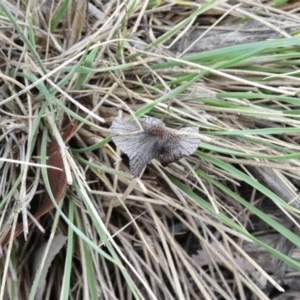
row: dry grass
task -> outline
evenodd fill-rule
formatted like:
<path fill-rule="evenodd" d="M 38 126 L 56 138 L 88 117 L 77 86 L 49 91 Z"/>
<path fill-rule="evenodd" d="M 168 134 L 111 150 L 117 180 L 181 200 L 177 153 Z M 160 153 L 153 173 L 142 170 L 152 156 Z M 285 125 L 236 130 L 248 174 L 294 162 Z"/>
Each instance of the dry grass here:
<path fill-rule="evenodd" d="M 0 122 L 1 126 L 0 147 L 1 238 L 11 231 L 9 243 L 4 245 L 0 266 L 1 282 L 0 299 L 268 299 L 288 285 L 286 296 L 298 288 L 284 280 L 289 273 L 297 278 L 300 265 L 297 261 L 299 204 L 297 193 L 300 165 L 299 156 L 299 42 L 296 30 L 299 26 L 298 5 L 286 4 L 277 8 L 264 1 L 253 3 L 245 1 L 208 1 L 201 7 L 198 1 L 157 1 L 161 5 L 155 6 L 155 1 L 72 1 L 27 1 L 0 1 L 0 54 L 1 74 Z M 201 143 L 196 153 L 164 168 L 155 159 L 149 164 L 141 178 L 133 179 L 129 171 L 127 160 L 111 141 L 108 130 L 114 117 L 137 118 L 146 114 L 161 119 L 170 127 L 199 126 Z M 257 41 L 262 27 L 283 38 L 246 44 L 237 40 L 241 45 L 222 48 L 222 31 L 230 31 L 230 37 L 242 32 L 251 36 L 248 42 Z M 197 45 L 211 40 L 212 33 L 221 49 L 195 52 Z M 69 135 L 63 132 L 63 121 L 74 125 Z M 275 243 L 266 241 L 264 233 L 274 232 Z M 270 254 L 266 265 L 259 261 L 259 256 Z M 257 27 L 250 30 L 247 26 L 254 20 Z M 65 170 L 66 177 L 61 178 L 62 172 L 52 166 Z M 14 238 L 14 232 L 20 230 L 21 235 Z"/>

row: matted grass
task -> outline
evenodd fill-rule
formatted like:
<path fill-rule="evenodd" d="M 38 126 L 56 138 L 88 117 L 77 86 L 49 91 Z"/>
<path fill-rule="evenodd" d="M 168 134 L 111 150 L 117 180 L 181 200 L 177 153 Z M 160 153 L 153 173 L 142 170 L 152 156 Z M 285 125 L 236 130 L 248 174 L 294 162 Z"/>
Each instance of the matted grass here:
<path fill-rule="evenodd" d="M 288 273 L 299 276 L 300 264 L 292 250 L 300 248 L 299 227 L 299 204 L 297 189 L 299 184 L 300 158 L 299 38 L 296 30 L 300 22 L 296 7 L 282 2 L 251 4 L 241 1 L 197 1 L 52 1 L 0 1 L 1 74 L 0 122 L 1 126 L 0 147 L 0 219 L 1 239 L 11 229 L 10 241 L 3 248 L 0 269 L 1 282 L 0 299 L 268 299 L 277 292 L 283 292 L 283 285 L 293 290 L 283 279 Z M 116 116 L 132 119 L 146 115 L 161 119 L 170 127 L 176 129 L 186 126 L 200 126 L 200 146 L 194 154 L 164 168 L 153 159 L 140 178 L 134 179 L 130 174 L 126 157 L 113 144 L 108 129 Z M 221 48 L 192 54 L 194 41 L 190 41 L 185 51 L 178 52 L 176 46 L 198 28 L 208 29 L 202 38 L 215 28 L 222 29 L 228 25 L 237 24 L 236 31 L 252 19 L 277 33 L 278 38 Z M 271 254 L 267 267 L 247 251 L 247 245 L 253 245 L 258 256 Z M 61 124 L 67 120 L 73 124 L 74 130 L 68 139 L 64 135 Z M 49 175 L 53 165 L 66 173 L 65 181 Z M 274 233 L 275 243 L 269 243 L 261 236 L 270 232 Z M 48 208 L 41 218 L 36 215 L 46 202 Z M 19 238 L 13 235 L 20 227 L 23 231 Z M 266 203 L 273 205 L 273 211 L 265 209 Z M 56 151 L 48 152 L 54 144 Z"/>

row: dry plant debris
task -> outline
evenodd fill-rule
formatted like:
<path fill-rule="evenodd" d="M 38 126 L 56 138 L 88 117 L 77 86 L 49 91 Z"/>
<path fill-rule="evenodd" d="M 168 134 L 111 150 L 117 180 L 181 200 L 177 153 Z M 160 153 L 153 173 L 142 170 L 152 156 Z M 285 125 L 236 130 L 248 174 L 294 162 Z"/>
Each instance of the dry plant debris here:
<path fill-rule="evenodd" d="M 270 299 L 287 299 L 290 295 L 297 298 L 300 264 L 299 211 L 300 131 L 299 102 L 299 1 L 134 1 L 31 1 L 1 0 L 0 6 L 0 239 L 2 244 L 0 263 L 0 299 Z M 109 136 L 116 120 L 131 120 L 154 120 L 172 133 L 194 128 L 191 132 L 197 134 L 190 149 L 169 159 L 164 151 L 151 155 L 136 169 L 129 165 L 135 157 L 114 135 L 117 149 Z M 132 178 L 130 171 L 136 176 L 146 166 L 142 178 Z M 154 158 L 159 158 L 166 169 Z"/>

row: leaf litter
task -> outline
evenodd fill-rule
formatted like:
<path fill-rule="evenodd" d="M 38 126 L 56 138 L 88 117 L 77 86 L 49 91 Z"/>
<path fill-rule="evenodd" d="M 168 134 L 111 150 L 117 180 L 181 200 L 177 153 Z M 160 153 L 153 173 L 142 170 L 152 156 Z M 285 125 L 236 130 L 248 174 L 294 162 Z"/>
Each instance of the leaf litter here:
<path fill-rule="evenodd" d="M 113 1 L 74 3 L 65 8 L 62 3 L 38 2 L 34 7 L 13 1 L 2 1 L 1 36 L 1 143 L 0 154 L 8 161 L 1 164 L 1 236 L 10 229 L 14 232 L 17 224 L 33 224 L 27 234 L 14 239 L 16 255 L 12 255 L 12 242 L 3 248 L 0 300 L 15 292 L 22 299 L 28 299 L 33 274 L 28 273 L 28 262 L 34 251 L 46 241 L 54 221 L 54 209 L 38 220 L 33 217 L 45 196 L 45 182 L 34 164 L 25 170 L 10 159 L 35 163 L 41 160 L 42 135 L 49 142 L 63 136 L 62 123 L 66 115 L 79 123 L 71 139 L 58 146 L 59 161 L 74 174 L 71 187 L 56 176 L 49 176 L 51 190 L 62 185 L 67 188 L 62 210 L 74 223 L 74 228 L 61 219 L 57 231 L 75 240 L 66 246 L 67 256 L 60 250 L 49 269 L 46 281 L 44 299 L 67 295 L 68 300 L 89 295 L 103 299 L 247 299 L 268 299 L 273 291 L 282 291 L 280 284 L 289 286 L 285 296 L 297 289 L 286 280 L 277 278 L 276 270 L 264 272 L 257 257 L 267 257 L 275 267 L 283 262 L 252 241 L 262 234 L 274 230 L 273 241 L 284 235 L 294 242 L 286 249 L 263 238 L 258 239 L 297 262 L 297 237 L 275 224 L 274 219 L 297 232 L 296 212 L 290 209 L 298 202 L 297 189 L 299 161 L 297 154 L 300 150 L 297 129 L 300 123 L 296 113 L 299 80 L 294 73 L 297 49 L 296 37 L 285 40 L 285 44 L 280 47 L 279 40 L 257 45 L 251 44 L 221 51 L 213 50 L 182 60 L 176 40 L 192 54 L 195 39 L 191 33 L 202 29 L 199 41 L 205 43 L 206 33 L 212 32 L 216 39 L 208 43 L 217 45 L 222 30 L 231 30 L 230 40 L 244 42 L 233 37 L 235 33 L 248 29 L 239 21 L 245 17 L 267 27 L 276 36 L 288 36 L 290 28 L 299 27 L 299 18 L 291 2 L 275 9 L 266 2 L 257 3 L 212 1 L 201 12 L 197 2 L 190 6 L 152 1 L 127 6 Z M 113 135 L 117 149 L 110 142 L 110 127 L 116 121 L 143 131 L 137 134 L 144 141 L 145 117 L 159 124 L 150 153 L 138 167 L 131 170 L 137 176 L 145 166 L 145 171 L 141 179 L 128 176 L 137 151 L 126 144 L 131 135 Z M 271 169 L 276 179 L 276 190 L 285 191 L 279 199 L 256 184 L 257 173 L 261 168 Z M 174 138 L 176 147 L 168 142 L 154 151 L 160 131 Z M 186 136 L 175 135 L 193 127 L 192 147 L 186 151 Z M 243 247 L 246 242 L 256 247 L 249 257 Z M 62 274 L 68 285 L 57 285 L 56 274 Z M 72 156 L 62 159 L 61 151 L 66 145 Z M 121 150 L 129 156 L 129 162 L 120 160 Z M 263 185 L 272 191 L 272 184 L 266 179 Z M 253 40 L 257 38 L 258 29 L 252 30 Z M 17 284 L 8 291 L 12 278 Z M 276 131 L 277 127 L 296 131 Z M 132 117 L 141 123 L 125 121 Z M 132 190 L 122 198 L 130 185 Z M 117 110 L 123 111 L 122 119 L 118 115 Z M 253 129 L 267 130 L 254 133 Z M 256 270 L 261 276 L 258 283 Z M 63 272 L 61 262 L 66 263 Z M 34 12 L 31 19 L 28 12 Z"/>

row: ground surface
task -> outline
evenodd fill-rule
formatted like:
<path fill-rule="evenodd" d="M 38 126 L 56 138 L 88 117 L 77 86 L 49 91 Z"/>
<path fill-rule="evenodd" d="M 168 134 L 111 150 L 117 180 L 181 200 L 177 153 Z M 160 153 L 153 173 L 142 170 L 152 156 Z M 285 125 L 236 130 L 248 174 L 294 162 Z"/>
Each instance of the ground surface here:
<path fill-rule="evenodd" d="M 189 1 L 108 1 L 0 1 L 0 7 L 0 96 L 0 194 L 0 239 L 3 249 L 0 265 L 1 288 L 0 299 L 274 299 L 300 299 L 299 204 L 298 196 L 300 160 L 299 134 L 300 130 L 299 109 L 299 5 L 297 1 Z M 112 141 L 109 128 L 116 117 L 135 120 L 145 115 L 162 120 L 170 129 L 199 126 L 200 145 L 194 153 L 164 167 L 154 158 L 138 178 L 131 177 L 128 158 Z M 135 150 L 143 154 L 146 149 L 142 145 Z"/>

